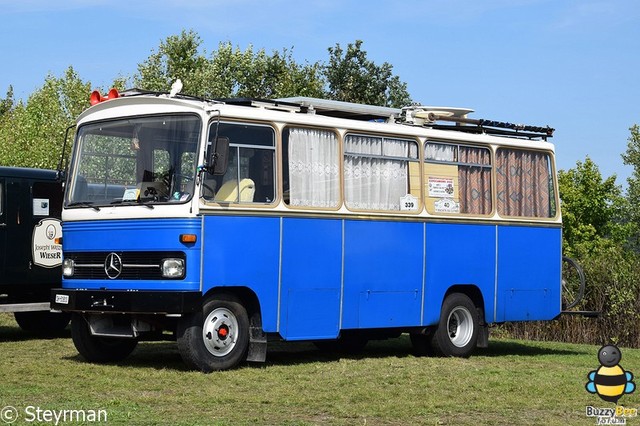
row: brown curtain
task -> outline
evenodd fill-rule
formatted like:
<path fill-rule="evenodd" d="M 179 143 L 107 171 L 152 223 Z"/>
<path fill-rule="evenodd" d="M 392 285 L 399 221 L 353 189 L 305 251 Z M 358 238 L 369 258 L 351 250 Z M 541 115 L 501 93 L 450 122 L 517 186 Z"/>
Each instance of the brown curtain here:
<path fill-rule="evenodd" d="M 460 164 L 458 168 L 459 180 L 459 189 L 460 211 L 462 213 L 484 215 L 490 214 L 492 209 L 491 194 L 491 171 L 490 167 L 481 167 L 481 165 L 486 166 L 490 166 L 490 152 L 486 149 L 460 146 L 459 149 L 459 162 L 468 164 Z M 478 166 L 470 165 L 471 164 L 478 164 Z"/>
<path fill-rule="evenodd" d="M 512 216 L 537 217 L 551 217 L 550 194 L 550 182 L 549 159 L 547 154 L 529 151 L 506 149 L 499 149 L 496 155 L 497 197 L 498 211 L 501 215 Z"/>

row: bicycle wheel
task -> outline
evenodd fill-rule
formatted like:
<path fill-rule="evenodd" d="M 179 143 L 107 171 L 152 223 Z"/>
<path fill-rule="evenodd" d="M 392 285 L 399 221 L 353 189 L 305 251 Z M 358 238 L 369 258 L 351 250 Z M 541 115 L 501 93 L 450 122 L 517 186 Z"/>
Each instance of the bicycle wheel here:
<path fill-rule="evenodd" d="M 585 275 L 580 265 L 573 259 L 563 255 L 562 262 L 562 306 L 563 310 L 568 310 L 576 306 L 581 301 L 584 294 L 585 284 Z"/>

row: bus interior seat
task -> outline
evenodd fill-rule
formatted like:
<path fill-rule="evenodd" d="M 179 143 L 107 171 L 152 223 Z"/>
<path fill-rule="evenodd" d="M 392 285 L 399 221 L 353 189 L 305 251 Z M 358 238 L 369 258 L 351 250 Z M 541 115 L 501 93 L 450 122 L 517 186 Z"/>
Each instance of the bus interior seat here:
<path fill-rule="evenodd" d="M 214 201 L 221 202 L 238 202 L 238 185 L 236 180 L 229 180 L 223 184 L 216 194 Z M 255 194 L 255 185 L 253 180 L 245 178 L 240 181 L 239 188 L 239 202 L 252 202 Z"/>

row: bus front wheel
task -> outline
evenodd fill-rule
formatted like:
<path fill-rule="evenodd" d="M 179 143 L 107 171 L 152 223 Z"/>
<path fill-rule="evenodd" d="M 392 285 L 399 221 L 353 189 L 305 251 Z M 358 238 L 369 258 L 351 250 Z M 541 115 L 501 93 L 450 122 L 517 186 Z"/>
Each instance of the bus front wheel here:
<path fill-rule="evenodd" d="M 432 347 L 436 353 L 443 356 L 466 357 L 470 356 L 476 346 L 477 342 L 479 327 L 478 313 L 476 307 L 472 301 L 467 295 L 460 293 L 453 293 L 446 297 L 442 307 L 439 323 L 437 328 L 432 338 Z"/>
<path fill-rule="evenodd" d="M 249 342 L 249 321 L 247 312 L 243 305 L 235 296 L 228 294 L 219 294 L 207 300 L 203 305 L 202 311 L 185 316 L 180 321 L 178 325 L 177 342 L 179 351 L 185 363 L 190 367 L 206 373 L 216 371 L 230 369 L 237 366 L 246 358 Z"/>

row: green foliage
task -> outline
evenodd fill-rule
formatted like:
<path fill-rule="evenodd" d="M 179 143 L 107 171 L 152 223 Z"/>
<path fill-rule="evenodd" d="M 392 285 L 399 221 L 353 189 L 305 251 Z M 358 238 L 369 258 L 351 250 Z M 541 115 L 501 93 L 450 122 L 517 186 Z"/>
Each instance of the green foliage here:
<path fill-rule="evenodd" d="M 171 36 L 162 42 L 157 52 L 153 53 L 138 67 L 139 74 L 133 79 L 140 88 L 157 91 L 168 91 L 174 81 L 180 78 L 183 83 L 183 93 L 209 98 L 245 97 L 266 98 L 284 97 L 296 95 L 321 96 L 323 83 L 320 73 L 321 67 L 318 63 L 300 65 L 292 58 L 292 51 L 284 49 L 280 52 L 274 51 L 270 56 L 263 48 L 255 52 L 251 45 L 244 51 L 234 47 L 229 43 L 220 43 L 217 51 L 213 52 L 210 58 L 200 48 L 202 41 L 194 31 L 184 31 L 178 36 Z"/>
<path fill-rule="evenodd" d="M 183 84 L 183 93 L 208 98 L 248 97 L 257 98 L 273 98 L 297 96 L 316 97 L 384 106 L 401 107 L 412 103 L 405 84 L 392 74 L 392 66 L 386 62 L 379 66 L 367 59 L 366 52 L 361 49 L 362 40 L 348 45 L 345 53 L 339 45 L 329 49 L 330 57 L 328 65 L 319 62 L 299 64 L 293 57 L 293 49 L 285 49 L 268 54 L 264 49 L 256 50 L 251 45 L 244 51 L 228 42 L 219 44 L 218 49 L 209 56 L 201 47 L 202 39 L 193 31 L 183 31 L 180 35 L 168 37 L 138 68 L 138 74 L 134 78 L 135 85 L 143 89 L 158 91 L 169 91 L 172 83 L 179 78 Z"/>
<path fill-rule="evenodd" d="M 640 252 L 640 127 L 636 124 L 630 128 L 630 134 L 628 141 L 626 152 L 622 154 L 622 158 L 625 164 L 633 167 L 633 171 L 631 175 L 627 180 L 628 187 L 627 190 L 627 204 L 625 214 L 629 221 L 634 231 L 630 240 L 630 245 L 636 252 Z"/>
<path fill-rule="evenodd" d="M 325 66 L 325 73 L 329 86 L 328 94 L 330 98 L 343 101 L 400 108 L 411 104 L 411 99 L 407 91 L 406 83 L 401 82 L 399 77 L 392 75 L 393 66 L 386 62 L 381 65 L 377 65 L 368 59 L 366 52 L 361 49 L 362 40 L 356 40 L 355 44 L 348 43 L 346 51 L 338 44 L 334 47 L 328 49 L 330 54 L 329 64 Z"/>
<path fill-rule="evenodd" d="M 13 94 L 13 87 L 10 85 L 7 91 L 6 97 L 4 99 L 0 99 L 0 119 L 6 114 L 10 112 L 13 107 L 14 103 Z"/>
<path fill-rule="evenodd" d="M 82 81 L 70 66 L 62 77 L 58 78 L 50 75 L 46 77 L 44 85 L 30 96 L 26 103 L 19 102 L 15 105 L 11 99 L 11 106 L 0 118 L 0 139 L 4 148 L 0 154 L 0 165 L 45 168 L 57 168 L 60 157 L 62 145 L 66 128 L 74 123 L 75 119 L 88 105 L 88 93 L 90 93 L 90 85 Z"/>
<path fill-rule="evenodd" d="M 588 253 L 601 246 L 615 245 L 623 243 L 628 236 L 630 231 L 628 226 L 622 222 L 622 215 L 625 208 L 625 200 L 620 186 L 615 183 L 616 175 L 603 179 L 598 166 L 587 156 L 584 162 L 577 161 L 575 168 L 567 171 L 560 171 L 558 175 L 560 196 L 562 201 L 563 229 L 563 242 L 566 255 L 579 256 L 584 253 Z"/>

